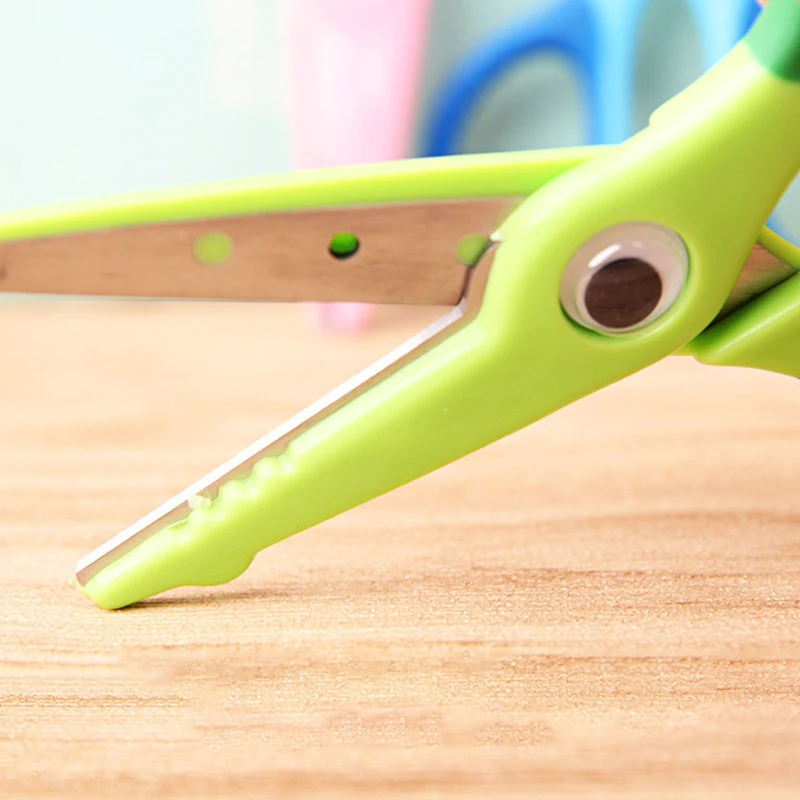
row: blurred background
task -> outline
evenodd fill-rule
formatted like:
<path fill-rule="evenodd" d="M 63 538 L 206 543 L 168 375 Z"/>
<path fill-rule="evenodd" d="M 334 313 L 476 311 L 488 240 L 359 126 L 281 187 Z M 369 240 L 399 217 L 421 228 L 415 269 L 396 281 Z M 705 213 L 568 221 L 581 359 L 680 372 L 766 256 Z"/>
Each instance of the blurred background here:
<path fill-rule="evenodd" d="M 0 210 L 102 195 L 280 172 L 293 166 L 289 115 L 292 59 L 287 57 L 287 8 L 290 0 L 140 0 L 135 4 L 111 0 L 1 0 L 0 54 L 3 120 L 0 137 L 4 165 L 0 185 Z M 460 140 L 460 151 L 476 152 L 576 145 L 588 141 L 588 120 L 573 68 L 562 56 L 544 52 L 511 68 L 483 95 Z M 508 26 L 545 3 L 541 0 L 433 0 L 422 54 L 420 79 L 408 154 L 423 153 L 432 110 L 443 84 L 458 62 L 487 35 Z M 645 11 L 636 48 L 632 120 L 636 129 L 644 126 L 651 111 L 703 71 L 698 29 L 682 0 L 652 0 Z M 795 186 L 782 207 L 781 225 L 796 239 L 800 237 L 800 193 Z M 346 114 L 348 97 L 340 97 L 339 108 Z"/>

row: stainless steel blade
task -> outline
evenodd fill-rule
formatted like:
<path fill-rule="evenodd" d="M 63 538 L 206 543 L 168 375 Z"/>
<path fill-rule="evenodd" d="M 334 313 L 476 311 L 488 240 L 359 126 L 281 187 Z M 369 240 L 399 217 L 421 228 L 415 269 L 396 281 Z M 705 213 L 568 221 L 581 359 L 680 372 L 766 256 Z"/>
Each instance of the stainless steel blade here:
<path fill-rule="evenodd" d="M 730 295 L 717 316 L 715 322 L 721 320 L 760 295 L 791 277 L 797 274 L 797 270 L 786 264 L 779 258 L 760 245 L 756 245 L 751 252 Z"/>
<path fill-rule="evenodd" d="M 367 206 L 346 206 L 111 229 L 61 236 L 0 242 L 0 292 L 95 296 L 272 301 L 363 302 L 381 304 L 456 305 L 462 297 L 468 269 L 457 254 L 457 245 L 466 237 L 491 234 L 521 198 L 501 197 Z M 219 266 L 204 266 L 195 258 L 195 246 L 201 238 L 215 232 L 225 235 L 233 246 L 230 256 Z M 333 235 L 351 233 L 360 242 L 357 252 L 350 258 L 335 258 L 328 249 Z"/>

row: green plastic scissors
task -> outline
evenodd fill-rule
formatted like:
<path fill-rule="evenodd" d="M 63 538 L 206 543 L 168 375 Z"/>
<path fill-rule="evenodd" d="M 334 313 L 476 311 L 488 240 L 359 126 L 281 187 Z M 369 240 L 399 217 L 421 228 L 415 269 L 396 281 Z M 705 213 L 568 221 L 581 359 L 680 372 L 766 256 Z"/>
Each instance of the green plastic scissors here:
<path fill-rule="evenodd" d="M 311 173 L 4 216 L 0 221 L 0 289 L 4 291 L 103 295 L 451 305 L 444 318 L 78 562 L 76 581 L 81 590 L 104 609 L 121 607 L 177 586 L 222 584 L 240 575 L 259 550 L 453 461 L 671 354 L 690 354 L 706 364 L 751 366 L 800 378 L 800 251 L 762 227 L 800 167 L 800 0 L 772 0 L 744 41 L 703 78 L 656 112 L 649 128 L 620 146 L 531 153 L 443 158 Z"/>

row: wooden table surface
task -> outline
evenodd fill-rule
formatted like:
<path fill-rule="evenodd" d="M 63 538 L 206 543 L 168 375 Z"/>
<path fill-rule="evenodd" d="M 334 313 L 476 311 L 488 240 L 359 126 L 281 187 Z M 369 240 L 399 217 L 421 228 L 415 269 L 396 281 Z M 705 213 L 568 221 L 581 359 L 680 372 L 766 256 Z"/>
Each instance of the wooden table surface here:
<path fill-rule="evenodd" d="M 0 796 L 53 798 L 588 797 L 800 798 L 800 384 L 787 378 L 754 372 L 704 368 L 687 359 L 673 358 L 434 475 L 263 552 L 243 578 L 223 587 L 180 590 L 122 612 L 101 612 L 67 585 L 77 558 L 420 326 L 408 312 L 384 316 L 368 338 L 326 341 L 305 326 L 299 309 L 256 306 L 39 302 L 1 306 L 2 390 L 0 397 L 0 521 Z"/>

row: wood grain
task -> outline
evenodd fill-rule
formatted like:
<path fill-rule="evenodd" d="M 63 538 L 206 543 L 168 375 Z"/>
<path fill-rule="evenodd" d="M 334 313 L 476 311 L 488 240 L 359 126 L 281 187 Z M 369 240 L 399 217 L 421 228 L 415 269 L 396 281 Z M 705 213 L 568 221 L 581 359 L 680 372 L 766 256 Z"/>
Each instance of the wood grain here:
<path fill-rule="evenodd" d="M 185 589 L 119 613 L 100 612 L 66 584 L 77 557 L 423 324 L 405 313 L 386 317 L 368 338 L 326 341 L 305 326 L 298 309 L 259 306 L 42 302 L 0 306 L 3 388 L 0 398 L 0 520 L 0 796 L 34 798 L 250 798 L 395 797 L 786 798 L 800 796 L 800 514 L 799 501 L 800 385 L 770 374 L 702 367 L 687 359 L 670 359 L 460 463 L 268 550 L 237 583 L 212 589 Z"/>

